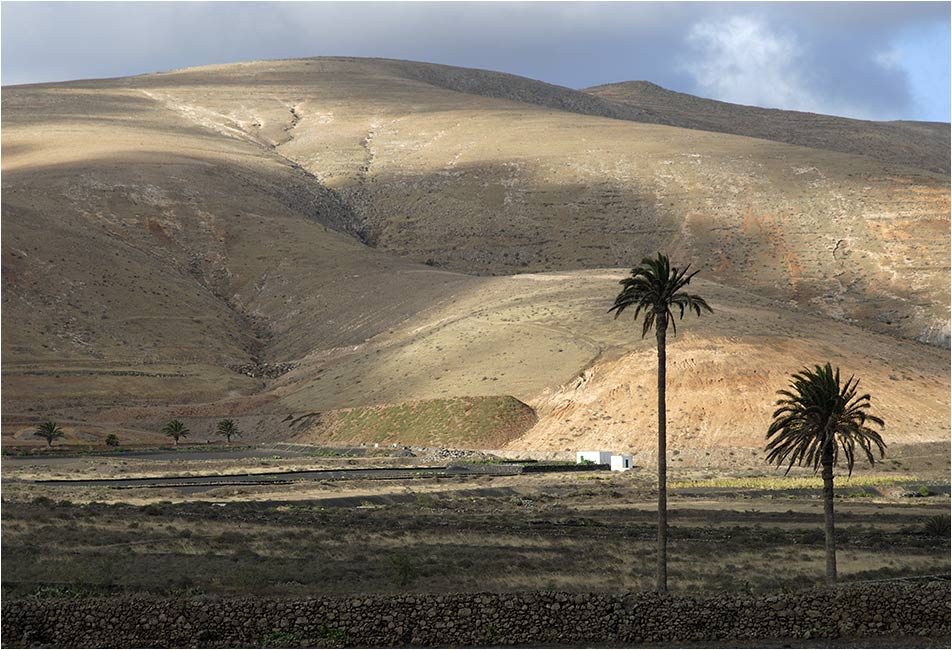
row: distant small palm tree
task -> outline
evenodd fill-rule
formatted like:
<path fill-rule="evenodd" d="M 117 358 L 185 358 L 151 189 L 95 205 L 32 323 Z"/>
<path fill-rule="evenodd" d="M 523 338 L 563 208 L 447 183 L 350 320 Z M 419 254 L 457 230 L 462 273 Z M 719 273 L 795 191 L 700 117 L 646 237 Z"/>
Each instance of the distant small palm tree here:
<path fill-rule="evenodd" d="M 229 445 L 232 436 L 240 436 L 241 432 L 233 420 L 229 419 L 222 419 L 217 424 L 217 433 L 226 437 L 227 441 Z"/>
<path fill-rule="evenodd" d="M 45 422 L 38 426 L 34 433 L 35 436 L 43 438 L 47 441 L 48 447 L 51 447 L 54 440 L 64 437 L 65 434 L 57 424 L 53 422 Z"/>
<path fill-rule="evenodd" d="M 823 494 L 825 518 L 826 574 L 828 583 L 835 584 L 837 578 L 834 530 L 833 468 L 842 455 L 851 476 L 858 446 L 872 466 L 875 462 L 873 448 L 878 449 L 881 458 L 884 454 L 886 446 L 880 435 L 868 425 L 884 426 L 883 420 L 866 412 L 870 406 L 870 394 L 857 395 L 858 380 L 852 376 L 841 385 L 839 371 L 827 363 L 823 367 L 805 368 L 792 376 L 791 390 L 777 391 L 782 397 L 776 403 L 777 407 L 767 433 L 767 460 L 780 466 L 786 463 L 788 473 L 794 464 L 812 465 L 815 473 L 822 466 Z"/>
<path fill-rule="evenodd" d="M 669 321 L 676 335 L 676 327 L 672 307 L 679 307 L 679 317 L 683 319 L 685 310 L 694 310 L 699 317 L 702 310 L 713 311 L 702 297 L 680 291 L 689 284 L 696 272 L 688 274 L 689 265 L 683 269 L 671 267 L 667 256 L 659 252 L 656 259 L 644 258 L 640 266 L 632 269 L 631 276 L 620 281 L 623 286 L 609 312 L 614 311 L 616 319 L 628 307 L 635 307 L 634 316 L 636 320 L 643 310 L 642 339 L 653 327 L 656 332 L 658 364 L 658 471 L 659 498 L 658 549 L 656 583 L 657 591 L 667 591 L 667 503 L 666 480 L 666 332 Z"/>
<path fill-rule="evenodd" d="M 161 431 L 167 436 L 170 437 L 174 440 L 174 446 L 177 446 L 180 438 L 187 437 L 190 431 L 181 421 L 175 419 L 166 424 Z"/>

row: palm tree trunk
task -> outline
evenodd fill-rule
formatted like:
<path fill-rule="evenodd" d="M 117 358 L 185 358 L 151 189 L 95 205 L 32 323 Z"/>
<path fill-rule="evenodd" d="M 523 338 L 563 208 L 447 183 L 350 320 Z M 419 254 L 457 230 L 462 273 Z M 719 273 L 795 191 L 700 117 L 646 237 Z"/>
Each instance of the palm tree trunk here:
<path fill-rule="evenodd" d="M 666 405 L 665 394 L 666 372 L 666 333 L 667 321 L 666 314 L 657 314 L 656 333 L 658 361 L 658 513 L 656 590 L 663 593 L 667 591 L 667 504 L 666 481 Z"/>
<path fill-rule="evenodd" d="M 828 584 L 835 585 L 837 580 L 836 557 L 834 526 L 834 503 L 833 480 L 833 460 L 832 447 L 828 444 L 823 453 L 821 460 L 822 468 L 823 492 L 825 520 L 826 570 L 826 576 Z"/>

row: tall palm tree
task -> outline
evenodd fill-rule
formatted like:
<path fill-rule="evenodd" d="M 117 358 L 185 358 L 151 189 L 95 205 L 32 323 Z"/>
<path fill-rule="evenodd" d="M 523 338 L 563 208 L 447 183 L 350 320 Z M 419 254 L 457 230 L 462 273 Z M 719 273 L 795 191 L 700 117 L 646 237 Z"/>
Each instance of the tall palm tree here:
<path fill-rule="evenodd" d="M 61 428 L 54 422 L 49 422 L 41 423 L 34 432 L 35 436 L 43 438 L 47 441 L 48 447 L 52 447 L 53 441 L 64 436 L 65 435 Z"/>
<path fill-rule="evenodd" d="M 634 307 L 635 321 L 643 311 L 642 338 L 654 327 L 656 333 L 658 364 L 658 542 L 656 589 L 662 592 L 667 591 L 667 532 L 666 451 L 666 401 L 665 391 L 666 369 L 666 333 L 669 322 L 675 335 L 676 327 L 672 307 L 679 307 L 679 318 L 683 318 L 685 310 L 694 310 L 699 317 L 702 310 L 713 311 L 702 297 L 680 291 L 689 284 L 696 272 L 688 273 L 690 265 L 681 270 L 670 265 L 668 257 L 659 252 L 656 259 L 644 258 L 639 266 L 632 269 L 631 276 L 620 281 L 623 287 L 609 312 L 614 311 L 616 319 L 627 307 Z"/>
<path fill-rule="evenodd" d="M 217 433 L 226 437 L 228 444 L 230 444 L 230 440 L 232 436 L 240 436 L 241 432 L 233 420 L 229 419 L 222 419 L 217 424 Z"/>
<path fill-rule="evenodd" d="M 837 578 L 834 533 L 833 469 L 842 455 L 851 476 L 858 447 L 865 455 L 870 464 L 874 465 L 873 447 L 883 456 L 886 446 L 878 432 L 868 425 L 884 426 L 884 420 L 867 413 L 870 403 L 870 394 L 857 395 L 858 380 L 852 376 L 841 385 L 839 370 L 826 363 L 823 367 L 805 368 L 792 376 L 791 389 L 778 391 L 781 396 L 767 433 L 767 460 L 780 466 L 787 462 L 787 472 L 796 464 L 813 466 L 814 472 L 822 466 L 823 493 L 825 518 L 826 574 L 828 583 L 835 584 Z"/>
<path fill-rule="evenodd" d="M 162 431 L 166 436 L 171 437 L 174 441 L 174 446 L 177 447 L 179 439 L 182 438 L 187 437 L 190 431 L 181 421 L 174 419 L 168 423 L 163 427 Z"/>

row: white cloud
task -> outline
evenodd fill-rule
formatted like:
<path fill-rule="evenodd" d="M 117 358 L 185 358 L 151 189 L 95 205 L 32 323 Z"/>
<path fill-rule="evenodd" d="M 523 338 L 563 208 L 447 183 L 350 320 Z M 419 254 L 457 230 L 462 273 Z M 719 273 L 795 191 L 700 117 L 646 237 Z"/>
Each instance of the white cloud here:
<path fill-rule="evenodd" d="M 905 59 L 903 51 L 895 46 L 889 49 L 880 51 L 874 54 L 873 60 L 885 70 L 895 70 L 902 69 L 902 65 Z"/>
<path fill-rule="evenodd" d="M 673 90 L 744 103 L 884 119 L 949 120 L 949 3 L 933 2 L 563 2 L 15 2 L 3 1 L 0 40 L 2 84 L 10 84 L 127 75 L 216 63 L 314 56 L 374 56 L 425 61 L 504 71 L 575 88 L 644 78 Z"/>
<path fill-rule="evenodd" d="M 794 34 L 773 29 L 764 19 L 747 16 L 734 16 L 729 18 L 696 23 L 690 29 L 687 36 L 687 44 L 695 53 L 694 59 L 681 67 L 691 75 L 697 87 L 698 94 L 728 102 L 773 108 L 855 116 L 863 114 L 863 110 L 821 95 L 810 84 L 806 51 Z"/>

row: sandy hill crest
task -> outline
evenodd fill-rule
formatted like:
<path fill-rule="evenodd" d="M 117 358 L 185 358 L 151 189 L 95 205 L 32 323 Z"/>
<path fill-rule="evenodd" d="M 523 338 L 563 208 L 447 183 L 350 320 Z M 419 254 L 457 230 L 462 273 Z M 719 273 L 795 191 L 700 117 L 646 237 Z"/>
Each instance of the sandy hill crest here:
<path fill-rule="evenodd" d="M 866 156 L 877 160 L 918 167 L 940 173 L 949 173 L 950 123 L 890 121 L 884 122 L 861 120 L 803 112 L 747 106 L 707 99 L 669 90 L 647 81 L 630 81 L 590 87 L 583 91 L 600 98 L 630 107 L 647 115 L 663 116 L 661 123 L 687 128 L 759 138 L 803 146 Z"/>

